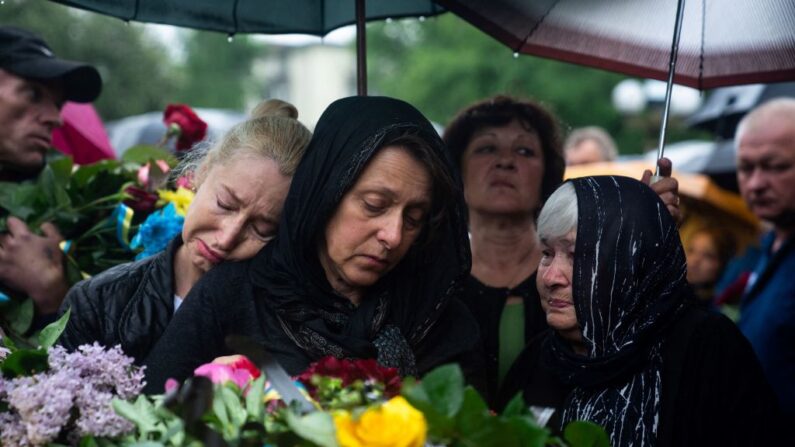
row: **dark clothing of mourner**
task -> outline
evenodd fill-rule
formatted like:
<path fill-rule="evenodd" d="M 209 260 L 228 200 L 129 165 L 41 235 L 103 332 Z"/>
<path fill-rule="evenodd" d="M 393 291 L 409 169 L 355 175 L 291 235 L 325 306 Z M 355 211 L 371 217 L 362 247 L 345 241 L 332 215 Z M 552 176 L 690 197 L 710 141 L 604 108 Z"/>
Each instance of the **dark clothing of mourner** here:
<path fill-rule="evenodd" d="M 661 200 L 648 186 L 629 178 L 605 176 L 571 180 L 577 193 L 578 218 L 572 281 L 572 296 L 586 354 L 580 356 L 556 331 L 550 331 L 545 341 L 537 341 L 526 352 L 517 368 L 537 372 L 516 383 L 522 372 L 511 374 L 514 389 L 525 389 L 529 403 L 558 407 L 561 426 L 575 420 L 588 420 L 605 427 L 613 446 L 700 445 L 705 436 L 708 444 L 721 437 L 712 424 L 719 420 L 722 430 L 732 430 L 731 442 L 768 436 L 779 417 L 777 405 L 755 358 L 737 330 L 721 317 L 709 315 L 692 307 L 693 294 L 686 281 L 686 262 L 676 226 Z M 532 384 L 533 380 L 559 382 L 563 388 Z M 705 424 L 696 429 L 690 423 Z"/>
<path fill-rule="evenodd" d="M 81 345 L 96 342 L 109 347 L 119 344 L 124 352 L 135 359 L 136 364 L 141 363 L 164 331 L 174 313 L 174 255 L 183 242 L 179 235 L 162 252 L 139 261 L 118 265 L 91 278 L 78 283 L 70 289 L 61 308 L 61 314 L 71 307 L 70 319 L 58 342 L 70 351 Z"/>
<path fill-rule="evenodd" d="M 775 235 L 771 232 L 762 241 L 761 256 L 756 267 L 750 276 L 746 290 L 742 298 L 738 327 L 751 343 L 770 383 L 777 395 L 784 412 L 790 422 L 795 422 L 795 279 L 795 238 L 791 238 L 782 245 L 777 252 L 773 253 L 772 248 Z"/>
<path fill-rule="evenodd" d="M 780 440 L 774 434 L 778 430 L 775 412 L 776 405 L 775 398 L 763 378 L 761 369 L 747 340 L 739 334 L 733 323 L 725 317 L 695 305 L 688 308 L 669 333 L 662 352 L 660 412 L 656 443 L 662 446 L 722 446 L 779 445 Z M 560 381 L 552 366 L 545 362 L 543 354 L 548 348 L 550 332 L 544 332 L 536 337 L 523 352 L 506 379 L 500 395 L 500 407 L 504 406 L 520 390 L 527 404 L 539 415 L 552 415 L 547 425 L 555 430 L 561 430 L 560 417 L 567 397 L 574 387 Z"/>
<path fill-rule="evenodd" d="M 300 373 L 309 363 L 329 355 L 344 358 L 375 358 L 381 365 L 398 368 L 403 375 L 418 375 L 441 363 L 480 358 L 477 324 L 458 300 L 471 263 L 465 220 L 465 207 L 459 179 L 439 137 L 428 121 L 412 106 L 391 98 L 357 97 L 336 101 L 324 113 L 295 175 L 283 209 L 278 235 L 249 262 L 214 268 L 198 282 L 162 338 L 145 362 L 149 391 L 161 391 L 166 377 L 185 378 L 194 368 L 216 356 L 230 353 L 223 345 L 224 336 L 235 333 L 249 335 L 269 349 L 291 374 Z M 433 199 L 429 216 L 440 215 L 439 219 L 430 218 L 415 243 L 395 267 L 367 290 L 358 307 L 333 290 L 319 261 L 318 252 L 326 226 L 346 192 L 351 189 L 378 149 L 394 138 L 410 133 L 428 143 L 455 183 L 453 197 Z M 483 371 L 479 365 L 463 364 L 464 370 Z"/>
<path fill-rule="evenodd" d="M 546 317 L 540 304 L 536 283 L 536 277 L 534 273 L 513 289 L 492 287 L 486 285 L 470 275 L 465 283 L 462 300 L 478 322 L 485 355 L 485 391 L 484 396 L 491 407 L 495 407 L 497 394 L 500 385 L 499 381 L 500 363 L 512 363 L 516 357 L 509 359 L 500 359 L 501 345 L 505 340 L 500 340 L 501 324 L 508 297 L 514 296 L 522 298 L 523 324 L 523 334 L 516 334 L 521 340 L 523 345 L 527 343 L 542 331 L 547 328 Z"/>

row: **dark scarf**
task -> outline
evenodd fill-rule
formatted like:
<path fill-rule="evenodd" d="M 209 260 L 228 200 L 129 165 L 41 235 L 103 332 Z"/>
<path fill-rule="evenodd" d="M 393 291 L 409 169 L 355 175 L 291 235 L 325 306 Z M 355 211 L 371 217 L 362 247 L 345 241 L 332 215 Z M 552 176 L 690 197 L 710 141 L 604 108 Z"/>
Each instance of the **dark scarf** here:
<path fill-rule="evenodd" d="M 647 186 L 634 179 L 622 177 L 603 176 L 572 180 L 578 199 L 578 219 L 573 276 L 573 299 L 588 353 L 587 357 L 576 355 L 558 335 L 552 336 L 548 360 L 564 381 L 575 386 L 566 403 L 562 419 L 564 423 L 575 420 L 589 420 L 605 427 L 614 446 L 655 445 L 660 409 L 662 359 L 661 354 L 667 330 L 680 314 L 690 293 L 686 280 L 686 262 L 676 225 L 659 197 Z"/>
<path fill-rule="evenodd" d="M 371 97 L 352 97 L 333 102 L 320 118 L 306 153 L 294 177 L 284 207 L 278 235 L 254 259 L 251 276 L 259 297 L 268 301 L 286 334 L 314 360 L 327 355 L 343 358 L 375 358 L 384 366 L 398 367 L 404 375 L 416 375 L 415 351 L 439 318 L 451 298 L 458 293 L 471 264 L 465 221 L 465 207 L 459 179 L 437 133 L 423 115 L 410 105 L 396 99 Z M 323 236 L 325 227 L 346 192 L 353 186 L 367 164 L 383 143 L 407 132 L 414 133 L 430 144 L 443 161 L 457 185 L 454 199 L 444 204 L 433 204 L 446 207 L 444 218 L 432 241 L 413 246 L 397 266 L 367 291 L 358 307 L 334 291 L 327 280 L 318 258 L 318 242 Z"/>

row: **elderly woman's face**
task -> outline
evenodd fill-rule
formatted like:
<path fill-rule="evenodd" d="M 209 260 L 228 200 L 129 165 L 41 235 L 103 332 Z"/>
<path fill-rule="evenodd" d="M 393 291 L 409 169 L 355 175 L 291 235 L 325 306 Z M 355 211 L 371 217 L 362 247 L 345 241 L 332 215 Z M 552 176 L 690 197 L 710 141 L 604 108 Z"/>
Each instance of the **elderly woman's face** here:
<path fill-rule="evenodd" d="M 532 213 L 539 205 L 542 178 L 544 173 L 544 156 L 540 140 L 536 132 L 528 129 L 517 120 L 513 120 L 509 124 L 499 127 L 485 127 L 475 132 L 464 153 L 462 163 L 465 195 L 468 207 L 473 210 L 494 213 L 523 214 Z"/>
<path fill-rule="evenodd" d="M 562 237 L 551 240 L 541 240 L 542 255 L 537 274 L 537 286 L 540 296 L 542 307 L 546 315 L 547 323 L 567 340 L 577 343 L 581 342 L 581 330 L 577 320 L 573 299 L 572 279 L 573 273 L 574 252 L 576 239 L 576 229 Z"/>
<path fill-rule="evenodd" d="M 281 174 L 278 165 L 274 160 L 255 155 L 240 155 L 211 168 L 198 190 L 185 218 L 182 234 L 184 244 L 180 250 L 185 253 L 193 266 L 203 273 L 222 261 L 247 259 L 254 256 L 276 233 L 278 222 L 292 177 Z"/>
<path fill-rule="evenodd" d="M 427 169 L 405 149 L 391 146 L 380 149 L 367 165 L 352 188 L 345 195 L 325 228 L 325 243 L 321 245 L 319 257 L 329 282 L 336 291 L 358 303 L 364 289 L 372 285 L 398 264 L 421 232 L 423 224 L 430 209 L 431 179 Z"/>

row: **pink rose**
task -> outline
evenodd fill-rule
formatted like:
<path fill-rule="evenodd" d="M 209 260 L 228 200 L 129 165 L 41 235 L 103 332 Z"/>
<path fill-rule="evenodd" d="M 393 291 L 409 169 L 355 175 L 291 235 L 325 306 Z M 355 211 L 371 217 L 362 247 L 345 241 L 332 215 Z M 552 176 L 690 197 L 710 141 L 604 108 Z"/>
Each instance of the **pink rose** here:
<path fill-rule="evenodd" d="M 150 188 L 152 185 L 149 184 L 150 163 L 147 163 L 138 170 L 137 177 L 139 183 L 142 187 L 146 188 Z M 167 173 L 171 168 L 165 160 L 157 160 L 156 162 L 158 166 L 163 173 Z"/>
<path fill-rule="evenodd" d="M 243 389 L 252 381 L 259 377 L 261 373 L 252 362 L 245 357 L 237 356 L 221 357 L 210 363 L 198 367 L 194 372 L 194 376 L 203 376 L 208 378 L 215 384 L 223 384 L 229 381 L 234 382 L 239 388 Z"/>

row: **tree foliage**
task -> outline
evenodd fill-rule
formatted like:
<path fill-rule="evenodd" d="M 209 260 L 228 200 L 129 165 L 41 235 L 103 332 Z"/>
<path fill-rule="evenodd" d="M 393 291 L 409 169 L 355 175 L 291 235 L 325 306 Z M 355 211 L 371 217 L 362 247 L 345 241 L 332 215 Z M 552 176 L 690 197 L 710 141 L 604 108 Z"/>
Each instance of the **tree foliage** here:
<path fill-rule="evenodd" d="M 119 19 L 68 7 L 46 0 L 6 0 L 0 7 L 0 23 L 24 28 L 35 32 L 43 37 L 59 57 L 89 62 L 98 68 L 103 79 L 103 92 L 95 104 L 100 114 L 106 121 L 150 111 L 163 110 L 167 103 L 184 102 L 195 106 L 240 109 L 244 106 L 245 95 L 251 85 L 251 64 L 262 51 L 245 36 L 238 36 L 230 43 L 224 34 L 204 31 L 184 31 L 175 41 L 163 41 L 164 37 L 146 31 L 141 23 L 127 23 Z M 184 51 L 169 51 L 172 45 Z"/>
<path fill-rule="evenodd" d="M 602 126 L 615 137 L 622 153 L 636 153 L 656 143 L 654 111 L 648 112 L 648 119 L 625 120 L 613 107 L 611 97 L 613 86 L 627 77 L 614 73 L 526 55 L 514 56 L 512 50 L 452 14 L 444 14 L 424 21 L 404 20 L 387 23 L 371 23 L 368 27 L 368 53 L 369 83 L 373 92 L 404 99 L 420 108 L 430 119 L 444 125 L 463 107 L 479 99 L 500 93 L 535 99 L 546 105 L 558 115 L 565 130 L 590 125 Z M 670 134 L 673 139 L 682 136 L 682 125 L 674 120 Z"/>

